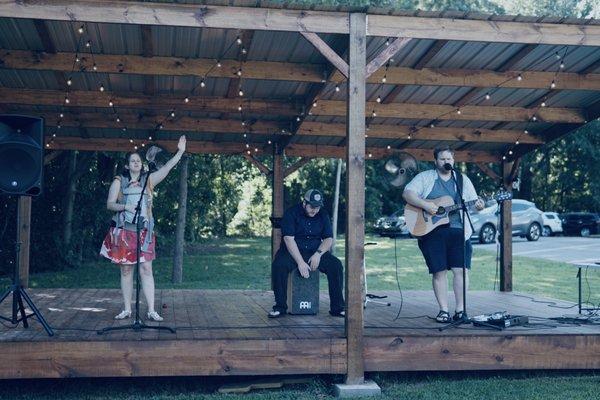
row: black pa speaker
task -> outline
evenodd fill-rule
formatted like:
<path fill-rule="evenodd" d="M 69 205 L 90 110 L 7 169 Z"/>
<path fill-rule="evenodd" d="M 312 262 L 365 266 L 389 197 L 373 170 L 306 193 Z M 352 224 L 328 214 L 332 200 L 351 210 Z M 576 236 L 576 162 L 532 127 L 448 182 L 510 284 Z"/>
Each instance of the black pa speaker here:
<path fill-rule="evenodd" d="M 40 195 L 42 191 L 43 169 L 43 119 L 35 117 L 12 115 L 0 115 L 0 194 L 35 196 Z"/>

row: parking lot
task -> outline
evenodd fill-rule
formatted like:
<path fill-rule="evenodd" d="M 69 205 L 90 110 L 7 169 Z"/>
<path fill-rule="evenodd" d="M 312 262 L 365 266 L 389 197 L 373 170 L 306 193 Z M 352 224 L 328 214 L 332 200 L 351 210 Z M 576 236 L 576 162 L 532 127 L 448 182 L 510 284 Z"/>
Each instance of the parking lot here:
<path fill-rule="evenodd" d="M 525 239 L 517 238 L 513 238 L 513 256 L 521 256 L 566 262 L 585 259 L 596 259 L 600 260 L 600 238 L 592 237 L 567 237 L 557 236 L 555 237 L 541 237 L 538 241 L 530 242 Z M 484 245 L 473 243 L 475 248 L 496 251 L 496 243 Z"/>

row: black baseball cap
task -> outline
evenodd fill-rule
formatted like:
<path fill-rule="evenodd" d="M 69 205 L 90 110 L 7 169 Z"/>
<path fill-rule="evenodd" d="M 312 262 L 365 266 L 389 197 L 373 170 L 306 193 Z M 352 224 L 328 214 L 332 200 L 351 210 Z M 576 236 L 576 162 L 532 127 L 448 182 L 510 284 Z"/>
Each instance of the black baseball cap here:
<path fill-rule="evenodd" d="M 304 201 L 306 202 L 313 207 L 322 207 L 324 203 L 323 202 L 323 195 L 321 191 L 317 189 L 310 189 L 305 193 L 304 197 Z"/>

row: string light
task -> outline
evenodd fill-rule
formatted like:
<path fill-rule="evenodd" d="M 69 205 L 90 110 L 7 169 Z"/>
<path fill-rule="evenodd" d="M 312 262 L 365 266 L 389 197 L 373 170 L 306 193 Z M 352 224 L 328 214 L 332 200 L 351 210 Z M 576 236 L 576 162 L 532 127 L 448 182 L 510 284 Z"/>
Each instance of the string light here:
<path fill-rule="evenodd" d="M 546 107 L 546 104 L 544 100 L 540 105 L 542 106 L 540 107 Z"/>
<path fill-rule="evenodd" d="M 237 72 L 237 75 L 240 76 L 242 75 L 242 70 L 240 67 Z"/>
<path fill-rule="evenodd" d="M 523 78 L 521 74 L 518 74 L 517 79 L 518 81 L 522 81 Z"/>
<path fill-rule="evenodd" d="M 69 105 L 70 101 L 68 97 L 65 97 L 65 100 L 64 100 L 67 105 L 68 103 Z"/>
<path fill-rule="evenodd" d="M 381 80 L 382 83 L 386 83 L 387 80 L 385 75 L 384 75 Z"/>
<path fill-rule="evenodd" d="M 486 100 L 490 100 L 491 97 L 489 93 L 486 93 L 485 98 Z"/>
<path fill-rule="evenodd" d="M 336 85 L 335 87 L 335 91 L 338 92 L 340 91 L 339 85 Z"/>
<path fill-rule="evenodd" d="M 389 145 L 387 145 L 387 149 L 390 150 L 391 148 L 391 146 Z"/>
<path fill-rule="evenodd" d="M 240 104 L 238 107 L 238 111 L 242 112 L 240 111 L 242 111 L 242 107 Z"/>
<path fill-rule="evenodd" d="M 204 80 L 201 80 L 200 85 L 203 89 L 206 85 Z"/>
<path fill-rule="evenodd" d="M 66 82 L 68 86 L 71 86 L 72 84 L 72 79 L 69 77 Z"/>
<path fill-rule="evenodd" d="M 565 66 L 564 62 L 561 62 L 560 65 L 560 69 L 564 69 L 565 67 Z"/>
<path fill-rule="evenodd" d="M 104 92 L 105 90 L 104 86 L 101 84 L 99 88 L 100 92 Z"/>
<path fill-rule="evenodd" d="M 92 69 L 94 70 L 92 71 L 97 71 L 98 69 L 97 65 L 94 63 Z"/>
<path fill-rule="evenodd" d="M 170 115 L 173 119 L 175 116 L 175 111 L 171 111 Z"/>
<path fill-rule="evenodd" d="M 317 107 L 317 101 L 315 101 L 312 103 L 312 107 Z"/>
<path fill-rule="evenodd" d="M 84 26 L 82 24 L 78 29 L 78 33 L 83 34 L 84 30 Z"/>
<path fill-rule="evenodd" d="M 390 42 L 389 38 L 387 38 L 385 44 L 387 46 L 391 45 L 390 44 Z"/>
<path fill-rule="evenodd" d="M 269 145 L 273 143 L 272 142 L 271 140 L 267 140 L 269 141 L 267 142 Z"/>
<path fill-rule="evenodd" d="M 189 103 L 190 100 L 189 97 L 185 97 L 184 99 L 184 103 Z"/>
<path fill-rule="evenodd" d="M 62 113 L 60 113 L 59 116 L 60 118 L 64 118 L 64 114 Z"/>
<path fill-rule="evenodd" d="M 381 103 L 382 100 L 380 96 L 378 96 L 376 100 L 377 103 Z"/>
<path fill-rule="evenodd" d="M 511 155 L 513 154 L 513 151 L 511 150 L 509 150 L 508 154 Z"/>
<path fill-rule="evenodd" d="M 89 48 L 90 46 L 91 48 L 91 41 L 88 40 L 85 45 L 85 46 Z"/>
<path fill-rule="evenodd" d="M 242 44 L 242 41 L 240 37 L 238 36 L 237 35 L 236 42 L 239 46 L 240 45 Z"/>
<path fill-rule="evenodd" d="M 535 115 L 532 117 L 532 121 L 535 121 L 533 122 L 537 121 L 537 117 Z"/>
<path fill-rule="evenodd" d="M 459 107 L 456 111 L 456 112 L 459 116 L 461 113 L 461 111 Z"/>
<path fill-rule="evenodd" d="M 297 123 L 298 122 L 302 121 L 301 120 L 301 119 L 298 115 L 296 118 Z"/>
<path fill-rule="evenodd" d="M 117 124 L 118 123 L 122 122 L 121 121 L 121 120 L 118 116 L 116 119 Z"/>
<path fill-rule="evenodd" d="M 519 140 L 516 140 L 515 143 L 515 145 L 519 145 L 520 141 L 519 143 Z"/>
<path fill-rule="evenodd" d="M 243 47 L 241 51 L 242 53 L 243 54 L 247 54 L 247 52 L 246 48 Z"/>
<path fill-rule="evenodd" d="M 551 89 L 554 89 L 556 86 L 556 84 L 554 80 L 553 80 L 550 86 Z"/>
<path fill-rule="evenodd" d="M 217 62 L 216 66 L 219 68 L 223 67 L 222 66 L 221 62 L 219 61 L 221 60 L 217 60 Z"/>
<path fill-rule="evenodd" d="M 369 153 L 368 156 L 370 158 L 372 158 L 372 153 Z"/>
<path fill-rule="evenodd" d="M 430 125 L 430 128 L 434 128 L 435 126 L 434 122 L 433 124 L 432 122 Z"/>
<path fill-rule="evenodd" d="M 243 90 L 241 88 L 238 93 L 238 94 L 241 98 L 244 94 Z"/>
<path fill-rule="evenodd" d="M 77 56 L 76 55 L 75 62 L 78 63 L 80 62 L 80 58 Z"/>
<path fill-rule="evenodd" d="M 113 101 L 111 100 L 109 100 L 109 107 L 113 107 L 114 105 Z"/>
<path fill-rule="evenodd" d="M 377 115 L 374 109 L 372 112 L 372 117 L 376 117 Z"/>
<path fill-rule="evenodd" d="M 561 57 L 559 53 L 557 51 L 555 54 L 556 59 L 560 59 Z"/>

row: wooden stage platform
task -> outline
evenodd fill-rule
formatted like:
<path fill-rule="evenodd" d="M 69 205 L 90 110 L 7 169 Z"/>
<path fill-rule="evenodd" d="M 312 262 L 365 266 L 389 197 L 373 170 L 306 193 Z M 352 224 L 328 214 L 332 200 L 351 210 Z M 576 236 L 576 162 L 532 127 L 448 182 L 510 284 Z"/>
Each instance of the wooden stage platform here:
<path fill-rule="evenodd" d="M 271 292 L 235 290 L 163 290 L 157 292 L 157 304 L 166 320 L 160 324 L 178 328 L 176 334 L 160 331 L 118 331 L 102 335 L 95 333 L 99 328 L 129 324 L 132 320 L 116 321 L 112 319 L 121 309 L 120 291 L 111 289 L 35 289 L 28 292 L 56 333 L 50 338 L 37 321 L 32 321 L 30 328 L 14 327 L 3 321 L 0 327 L 0 379 L 65 377 L 238 375 L 295 374 L 344 374 L 346 370 L 346 344 L 343 319 L 329 316 L 327 293 L 321 292 L 321 312 L 316 316 L 288 316 L 277 319 L 267 319 L 267 312 L 272 306 L 273 296 Z M 392 307 L 369 304 L 365 311 L 364 358 L 366 371 L 465 370 L 544 369 L 600 369 L 600 325 L 566 325 L 543 319 L 577 312 L 575 307 L 568 309 L 553 308 L 538 301 L 553 301 L 536 297 L 534 301 L 520 294 L 485 291 L 471 292 L 468 301 L 470 315 L 506 310 L 511 314 L 532 316 L 530 326 L 509 328 L 501 332 L 466 325 L 439 333 L 437 323 L 423 315 L 435 316 L 437 312 L 432 291 L 404 291 L 401 318 L 396 319 L 400 302 L 398 292 L 387 292 Z M 10 316 L 10 302 L 6 301 L 0 306 L 0 315 Z M 557 306 L 570 307 L 573 303 L 555 301 Z"/>

